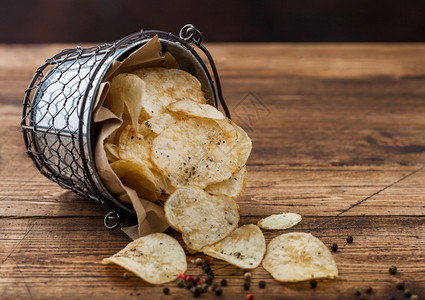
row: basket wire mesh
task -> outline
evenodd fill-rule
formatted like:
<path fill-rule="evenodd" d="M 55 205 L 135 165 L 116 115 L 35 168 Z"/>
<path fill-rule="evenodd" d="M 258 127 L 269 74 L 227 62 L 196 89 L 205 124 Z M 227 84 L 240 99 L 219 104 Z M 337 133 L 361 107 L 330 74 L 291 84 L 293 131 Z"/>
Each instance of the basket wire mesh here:
<path fill-rule="evenodd" d="M 176 44 L 190 53 L 201 67 L 209 84 L 213 104 L 218 108 L 217 97 L 225 113 L 230 119 L 230 114 L 222 95 L 218 74 L 213 60 L 209 52 L 202 44 L 203 38 L 201 33 L 192 25 L 188 24 L 181 29 L 179 37 L 167 32 L 151 30 L 137 32 L 113 43 L 89 48 L 76 47 L 75 49 L 66 49 L 46 60 L 44 64 L 37 69 L 25 93 L 23 105 L 21 127 L 23 134 L 27 155 L 32 158 L 37 168 L 43 175 L 63 188 L 71 190 L 78 195 L 86 197 L 102 205 L 109 211 L 104 220 L 105 227 L 111 229 L 117 228 L 121 221 L 135 219 L 135 213 L 132 207 L 116 200 L 109 193 L 100 179 L 95 166 L 93 156 L 93 149 L 96 133 L 92 121 L 92 112 L 94 101 L 99 84 L 112 62 L 121 55 L 127 55 L 142 45 L 156 34 L 162 41 Z M 191 44 L 195 45 L 207 56 L 214 77 L 213 81 L 206 66 Z"/>

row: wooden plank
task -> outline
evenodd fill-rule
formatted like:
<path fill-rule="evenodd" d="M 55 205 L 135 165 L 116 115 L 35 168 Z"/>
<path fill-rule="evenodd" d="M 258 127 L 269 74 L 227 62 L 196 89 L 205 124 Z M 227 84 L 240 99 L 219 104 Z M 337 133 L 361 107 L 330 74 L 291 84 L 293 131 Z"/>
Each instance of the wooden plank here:
<path fill-rule="evenodd" d="M 242 215 L 241 224 L 255 223 L 262 217 L 283 211 L 300 212 L 304 220 L 292 230 L 312 233 L 329 245 L 337 241 L 341 249 L 335 254 L 341 277 L 333 281 L 320 280 L 317 289 L 311 289 L 307 283 L 291 284 L 278 284 L 260 267 L 253 271 L 252 291 L 258 299 L 282 298 L 297 299 L 355 299 L 352 288 L 373 285 L 374 291 L 370 299 L 390 295 L 403 298 L 393 285 L 402 278 L 414 293 L 425 294 L 425 201 L 424 136 L 425 116 L 425 45 L 274 44 L 209 44 L 221 74 L 224 92 L 236 122 L 242 125 L 253 139 L 254 148 L 248 163 L 248 178 L 246 190 L 238 200 Z M 23 93 L 36 68 L 47 58 L 70 45 L 0 45 L 0 260 L 0 299 L 48 299 L 84 297 L 183 299 L 190 293 L 171 284 L 153 287 L 135 278 L 123 279 L 121 267 L 100 265 L 100 260 L 118 251 L 130 241 L 122 231 L 106 231 L 103 226 L 104 208 L 61 188 L 40 175 L 26 155 L 19 127 Z M 243 290 L 242 270 L 216 260 L 213 266 L 218 279 L 227 278 L 230 285 L 224 289 L 223 299 L 244 299 L 248 292 Z M 284 231 L 265 231 L 267 242 Z M 198 275 L 202 270 L 189 263 L 188 274 Z M 388 266 L 398 265 L 399 273 L 394 276 L 388 275 Z M 259 280 L 266 280 L 267 288 L 263 290 L 256 288 Z M 354 235 L 355 242 L 351 245 L 344 242 L 347 235 Z M 162 295 L 163 286 L 171 287 L 171 296 Z M 168 230 L 169 234 L 181 240 L 176 232 Z M 217 299 L 211 293 L 202 298 Z M 188 255 L 189 261 L 197 256 Z"/>

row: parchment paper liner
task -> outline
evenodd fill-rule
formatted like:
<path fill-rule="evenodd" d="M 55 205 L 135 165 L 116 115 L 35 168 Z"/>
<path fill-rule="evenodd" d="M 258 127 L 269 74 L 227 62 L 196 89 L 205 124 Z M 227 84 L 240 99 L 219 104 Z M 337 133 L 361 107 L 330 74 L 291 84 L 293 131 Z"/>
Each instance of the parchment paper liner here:
<path fill-rule="evenodd" d="M 118 200 L 123 202 L 132 204 L 137 214 L 138 225 L 125 228 L 122 230 L 133 239 L 155 232 L 162 232 L 169 226 L 165 218 L 163 208 L 152 202 L 139 198 L 136 192 L 131 188 L 124 186 L 109 164 L 103 145 L 106 138 L 113 132 L 120 127 L 123 121 L 106 107 L 103 104 L 109 90 L 109 80 L 121 73 L 131 72 L 140 68 L 153 67 L 179 68 L 179 65 L 172 55 L 167 52 L 164 56 L 161 52 L 161 45 L 156 35 L 146 44 L 134 52 L 123 61 L 114 61 L 104 77 L 98 91 L 93 110 L 93 119 L 96 125 L 99 129 L 95 149 L 95 161 L 98 172 L 103 182 L 113 196 Z"/>

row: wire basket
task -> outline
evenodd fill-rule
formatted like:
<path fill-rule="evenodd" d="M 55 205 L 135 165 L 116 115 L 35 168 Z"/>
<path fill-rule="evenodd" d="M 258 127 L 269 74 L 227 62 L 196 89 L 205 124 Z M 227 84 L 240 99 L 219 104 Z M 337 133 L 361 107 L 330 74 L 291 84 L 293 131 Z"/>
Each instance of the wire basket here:
<path fill-rule="evenodd" d="M 109 211 L 104 218 L 104 226 L 109 229 L 117 228 L 121 221 L 135 219 L 135 212 L 132 206 L 116 200 L 108 191 L 96 170 L 93 153 L 96 136 L 96 130 L 92 120 L 92 113 L 94 102 L 100 83 L 114 60 L 122 60 L 139 48 L 156 35 L 161 43 L 163 52 L 170 52 L 179 63 L 181 69 L 190 73 L 200 81 L 204 93 L 218 109 L 218 98 L 226 115 L 231 118 L 221 92 L 220 82 L 214 62 L 209 52 L 202 44 L 203 36 L 193 25 L 187 24 L 181 29 L 179 37 L 170 33 L 153 30 L 137 32 L 113 43 L 90 48 L 77 47 L 73 49 L 66 49 L 49 59 L 37 69 L 25 93 L 21 124 L 27 155 L 32 158 L 38 170 L 45 176 L 62 187 L 101 204 Z M 214 82 L 206 66 L 191 44 L 196 46 L 207 56 L 214 78 Z"/>

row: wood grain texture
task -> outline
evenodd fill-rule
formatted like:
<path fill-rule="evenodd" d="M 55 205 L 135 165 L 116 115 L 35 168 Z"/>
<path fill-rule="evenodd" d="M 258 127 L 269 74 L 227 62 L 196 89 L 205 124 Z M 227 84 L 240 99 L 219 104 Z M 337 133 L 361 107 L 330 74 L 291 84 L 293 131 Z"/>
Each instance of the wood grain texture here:
<path fill-rule="evenodd" d="M 404 300 L 402 292 L 395 290 L 395 282 L 401 278 L 415 294 L 425 296 L 425 45 L 344 44 L 214 44 L 209 47 L 218 65 L 225 95 L 235 120 L 245 128 L 253 140 L 253 151 L 248 163 L 247 189 L 238 200 L 241 211 L 241 224 L 256 223 L 260 218 L 279 212 L 299 212 L 304 220 L 292 230 L 312 233 L 328 245 L 336 242 L 341 248 L 334 254 L 341 276 L 336 280 L 321 280 L 315 289 L 310 288 L 308 282 L 293 284 L 278 284 L 261 266 L 254 271 L 250 292 L 243 290 L 242 270 L 217 260 L 212 264 L 217 280 L 226 278 L 230 285 L 224 289 L 222 299 L 245 299 L 248 293 L 254 293 L 257 299 L 356 299 L 352 289 L 371 285 L 375 291 L 366 299 L 378 299 L 390 295 Z M 171 285 L 151 286 L 134 277 L 124 280 L 122 268 L 100 265 L 101 259 L 118 251 L 130 241 L 122 231 L 109 231 L 103 228 L 103 207 L 61 189 L 40 175 L 24 152 L 24 147 L 19 125 L 23 93 L 35 69 L 47 58 L 69 45 L 0 45 L 0 299 L 80 299 L 85 297 L 135 299 L 184 299 L 190 297 L 189 291 Z M 188 274 L 197 275 L 203 271 L 189 261 L 198 256 L 188 255 Z M 264 231 L 267 242 L 279 234 L 288 231 Z M 388 274 L 389 265 L 397 265 L 399 273 L 394 276 Z M 267 281 L 266 289 L 258 289 L 258 280 Z M 163 296 L 163 286 L 171 287 L 171 295 Z M 348 235 L 354 236 L 354 244 L 348 244 L 344 241 Z M 182 241 L 178 233 L 170 229 L 166 232 Z M 201 298 L 219 299 L 209 292 Z"/>

